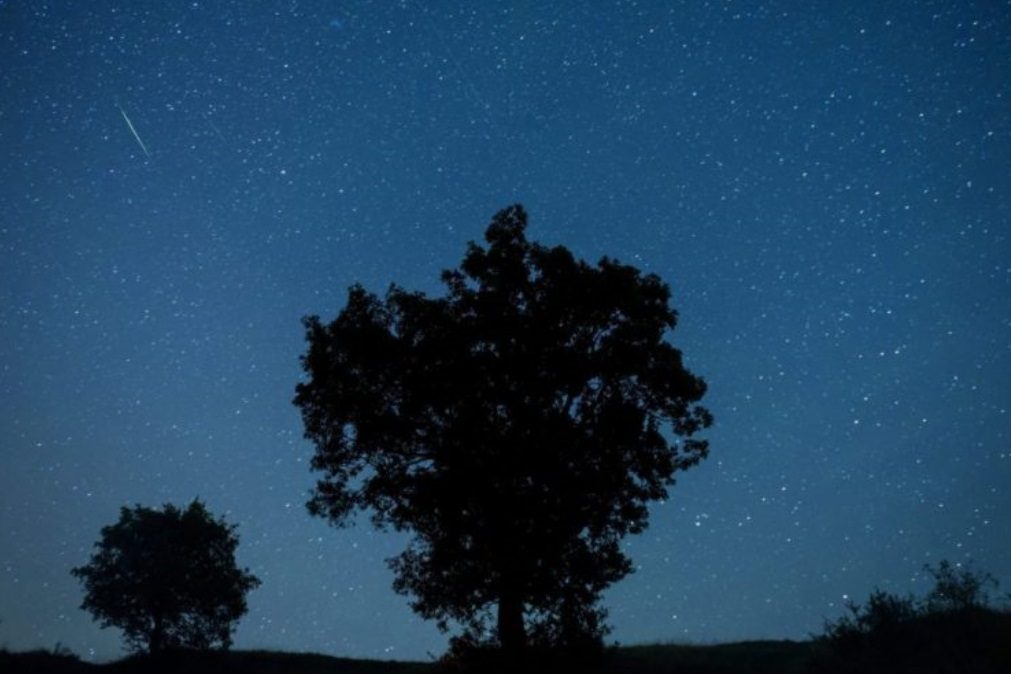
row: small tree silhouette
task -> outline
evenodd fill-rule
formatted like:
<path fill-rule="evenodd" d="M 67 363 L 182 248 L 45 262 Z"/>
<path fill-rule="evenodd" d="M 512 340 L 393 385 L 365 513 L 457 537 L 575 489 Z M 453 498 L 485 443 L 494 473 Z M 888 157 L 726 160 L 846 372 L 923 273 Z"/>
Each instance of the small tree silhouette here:
<path fill-rule="evenodd" d="M 82 581 L 87 594 L 81 608 L 90 611 L 103 628 L 113 626 L 123 630 L 128 648 L 156 653 L 169 648 L 209 649 L 215 646 L 229 648 L 234 624 L 246 611 L 245 594 L 261 582 L 246 570 L 237 569 L 234 553 L 239 541 L 234 533 L 235 526 L 212 518 L 201 502 L 194 500 L 184 511 L 166 504 L 161 511 L 139 506 L 121 509 L 118 523 L 103 528 L 96 550 L 88 564 L 74 569 L 70 572 Z"/>

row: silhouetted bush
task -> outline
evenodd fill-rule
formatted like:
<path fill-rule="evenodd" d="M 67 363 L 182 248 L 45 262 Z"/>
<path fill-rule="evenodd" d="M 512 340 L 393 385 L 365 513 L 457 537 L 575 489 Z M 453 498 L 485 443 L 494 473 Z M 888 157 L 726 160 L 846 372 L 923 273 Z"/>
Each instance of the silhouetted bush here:
<path fill-rule="evenodd" d="M 903 597 L 876 590 L 865 605 L 848 604 L 849 615 L 826 623 L 824 634 L 818 640 L 821 649 L 813 664 L 813 671 L 834 673 L 921 672 L 980 674 L 1011 672 L 1011 614 L 1006 607 L 993 607 L 987 588 L 998 586 L 993 576 L 968 568 L 957 569 L 943 560 L 936 569 L 928 566 L 926 570 L 935 580 L 934 588 L 921 601 L 911 596 Z"/>
<path fill-rule="evenodd" d="M 987 573 L 970 568 L 955 569 L 947 560 L 942 560 L 936 570 L 928 565 L 924 569 L 935 579 L 935 586 L 925 598 L 925 610 L 930 613 L 986 608 L 990 606 L 991 600 L 987 587 L 997 589 L 998 583 L 994 577 Z"/>

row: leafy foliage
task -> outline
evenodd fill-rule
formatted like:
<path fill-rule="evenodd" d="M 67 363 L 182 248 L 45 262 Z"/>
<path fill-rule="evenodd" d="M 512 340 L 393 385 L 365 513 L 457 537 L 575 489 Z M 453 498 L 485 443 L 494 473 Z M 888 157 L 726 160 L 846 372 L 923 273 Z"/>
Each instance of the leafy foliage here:
<path fill-rule="evenodd" d="M 1011 613 L 993 606 L 986 588 L 998 586 L 994 577 L 969 567 L 957 568 L 944 560 L 935 568 L 927 565 L 924 570 L 935 579 L 935 585 L 923 600 L 911 596 L 901 597 L 875 589 L 865 605 L 848 604 L 849 615 L 827 623 L 820 641 L 826 648 L 821 658 L 815 661 L 814 671 L 837 672 L 907 672 L 936 671 L 997 672 L 1011 671 Z"/>
<path fill-rule="evenodd" d="M 992 603 L 987 587 L 997 588 L 998 582 L 990 574 L 967 567 L 956 569 L 946 560 L 942 560 L 936 569 L 926 565 L 925 569 L 934 579 L 935 585 L 926 598 L 926 610 L 930 612 L 957 611 L 988 607 Z"/>
<path fill-rule="evenodd" d="M 447 629 L 451 621 L 465 626 L 464 643 L 496 641 L 511 651 L 529 643 L 573 644 L 599 640 L 606 631 L 604 611 L 596 606 L 602 590 L 630 572 L 632 566 L 620 547 L 621 537 L 646 529 L 649 501 L 666 498 L 675 474 L 706 457 L 707 443 L 692 436 L 712 422 L 709 411 L 695 404 L 705 393 L 705 383 L 684 368 L 681 353 L 665 339 L 678 317 L 669 306 L 670 290 L 659 278 L 604 257 L 593 267 L 561 247 L 548 248 L 525 239 L 526 214 L 519 205 L 498 212 L 486 232 L 487 249 L 471 242 L 460 268 L 442 272 L 448 295 L 436 299 L 392 285 L 383 300 L 354 285 L 340 314 L 327 325 L 315 316 L 305 319 L 308 351 L 301 360 L 308 379 L 297 386 L 294 403 L 301 408 L 306 435 L 317 447 L 311 466 L 322 473 L 308 506 L 311 512 L 343 526 L 359 511 L 370 511 L 374 525 L 415 533 L 408 549 L 390 561 L 397 591 L 413 596 L 413 609 Z"/>
<path fill-rule="evenodd" d="M 229 647 L 234 624 L 247 610 L 245 594 L 260 584 L 256 576 L 236 567 L 235 550 L 238 544 L 234 526 L 213 518 L 199 501 L 194 501 L 184 511 L 167 504 L 161 511 L 139 506 L 121 509 L 119 521 L 102 529 L 101 538 L 89 563 L 71 571 L 83 584 L 87 594 L 81 608 L 90 611 L 103 627 L 115 626 L 123 630 L 128 646 L 134 650 L 146 649 L 154 653 L 169 648 L 207 649 L 214 646 Z"/>
<path fill-rule="evenodd" d="M 824 638 L 833 644 L 837 651 L 848 653 L 863 648 L 867 641 L 886 642 L 893 640 L 897 631 L 905 624 L 920 615 L 916 600 L 911 596 L 902 597 L 879 590 L 873 591 L 865 605 L 849 602 L 847 608 L 850 614 L 835 621 L 826 623 Z"/>

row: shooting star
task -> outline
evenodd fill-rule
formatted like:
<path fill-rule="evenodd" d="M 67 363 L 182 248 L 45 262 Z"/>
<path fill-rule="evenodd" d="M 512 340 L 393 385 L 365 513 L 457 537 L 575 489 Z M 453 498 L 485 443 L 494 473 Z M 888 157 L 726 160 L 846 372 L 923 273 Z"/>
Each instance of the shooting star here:
<path fill-rule="evenodd" d="M 227 143 L 227 140 L 222 133 L 218 127 L 206 113 L 202 113 L 205 119 L 216 134 L 221 140 Z"/>
<path fill-rule="evenodd" d="M 122 107 L 118 106 L 122 115 L 130 130 L 133 135 L 148 159 L 151 159 L 151 155 L 145 145 L 125 111 Z"/>

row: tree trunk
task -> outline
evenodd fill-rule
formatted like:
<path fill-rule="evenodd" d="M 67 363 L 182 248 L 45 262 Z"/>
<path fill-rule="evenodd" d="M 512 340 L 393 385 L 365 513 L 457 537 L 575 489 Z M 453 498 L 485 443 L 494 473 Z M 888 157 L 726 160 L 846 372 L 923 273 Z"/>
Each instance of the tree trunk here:
<path fill-rule="evenodd" d="M 523 603 L 512 593 L 504 592 L 498 602 L 498 636 L 501 648 L 506 656 L 516 656 L 523 652 L 526 646 L 526 638 L 523 614 Z"/>
<path fill-rule="evenodd" d="M 149 652 L 153 654 L 160 653 L 164 647 L 164 625 L 161 615 L 155 615 L 153 619 L 153 627 L 149 637 Z"/>

